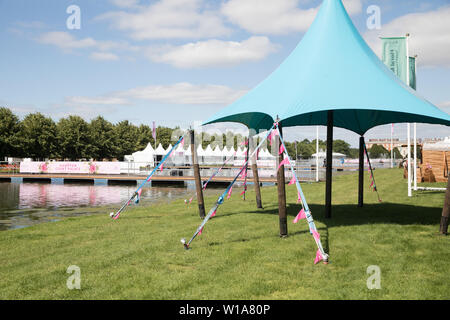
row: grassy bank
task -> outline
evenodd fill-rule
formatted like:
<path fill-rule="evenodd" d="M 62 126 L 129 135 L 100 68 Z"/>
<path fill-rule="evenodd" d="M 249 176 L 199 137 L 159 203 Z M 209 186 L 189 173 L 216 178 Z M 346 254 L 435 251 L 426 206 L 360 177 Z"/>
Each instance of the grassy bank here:
<path fill-rule="evenodd" d="M 182 201 L 145 207 L 136 207 L 126 211 L 117 222 L 112 221 L 107 214 L 64 219 L 59 222 L 47 223 L 23 229 L 0 232 L 0 299 L 449 299 L 450 295 L 447 266 L 450 261 L 450 238 L 437 235 L 444 196 L 443 192 L 416 192 L 412 198 L 407 198 L 406 184 L 400 169 L 387 169 L 374 172 L 383 202 L 378 204 L 376 194 L 368 190 L 366 179 L 365 208 L 357 208 L 357 174 L 336 177 L 333 183 L 333 218 L 329 220 L 323 217 L 324 184 L 303 184 L 304 192 L 308 200 L 325 248 L 330 254 L 330 265 L 313 265 L 316 247 L 304 220 L 295 225 L 291 222 L 298 210 L 295 186 L 287 186 L 289 222 L 289 238 L 279 239 L 276 192 L 276 187 L 262 188 L 263 210 L 256 210 L 253 189 L 247 194 L 247 201 L 242 201 L 238 189 L 220 208 L 216 216 L 207 225 L 202 235 L 193 242 L 191 250 L 185 252 L 179 240 L 183 237 L 189 238 L 200 223 L 195 202 L 188 208 Z M 71 264 L 81 267 L 81 290 L 68 290 L 65 284 L 69 276 L 66 271 Z M 369 275 L 365 272 L 370 265 L 378 265 L 381 271 L 381 290 L 368 290 L 366 284 Z M 217 197 L 207 197 L 205 206 L 209 209 Z"/>

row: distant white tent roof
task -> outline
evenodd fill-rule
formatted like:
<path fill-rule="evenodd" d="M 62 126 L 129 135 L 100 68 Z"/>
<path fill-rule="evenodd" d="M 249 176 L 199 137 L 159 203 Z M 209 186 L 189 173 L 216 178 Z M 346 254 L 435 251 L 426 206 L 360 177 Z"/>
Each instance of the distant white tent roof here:
<path fill-rule="evenodd" d="M 153 163 L 153 159 L 155 152 L 150 143 L 149 143 L 145 149 L 141 151 L 134 152 L 131 156 L 126 156 L 126 158 L 129 162 L 131 160 L 135 162 L 149 162 Z"/>
<path fill-rule="evenodd" d="M 213 156 L 213 154 L 214 156 L 213 151 L 210 145 L 208 145 L 204 151 L 204 156 Z"/>
<path fill-rule="evenodd" d="M 138 152 L 142 152 L 148 154 L 154 154 L 155 151 L 152 146 L 151 143 L 148 143 L 148 144 L 144 150 Z"/>
<path fill-rule="evenodd" d="M 237 156 L 241 157 L 245 157 L 246 155 L 246 148 L 245 148 L 241 146 L 242 147 L 238 147 Z"/>
<path fill-rule="evenodd" d="M 222 151 L 218 145 L 216 145 L 216 146 L 213 150 L 213 155 L 218 157 L 222 157 L 224 152 Z"/>
<path fill-rule="evenodd" d="M 205 156 L 205 153 L 203 149 L 201 143 L 199 146 L 198 144 L 197 151 L 197 156 Z"/>
<path fill-rule="evenodd" d="M 259 158 L 275 158 L 275 156 L 274 156 L 269 152 L 267 148 L 262 149 L 259 153 Z"/>
<path fill-rule="evenodd" d="M 337 153 L 333 152 L 333 154 L 332 152 L 333 158 L 339 158 L 346 157 L 346 155 L 341 153 Z M 319 152 L 318 155 L 319 158 L 326 158 L 326 152 Z M 312 153 L 312 157 L 314 157 L 314 159 L 317 155 L 317 153 L 313 154 Z"/>
<path fill-rule="evenodd" d="M 178 155 L 182 153 L 183 153 L 184 156 L 189 150 L 187 149 L 186 151 L 184 148 L 180 143 L 175 150 L 176 154 Z"/>
<path fill-rule="evenodd" d="M 166 150 L 163 147 L 161 143 L 160 143 L 156 149 L 155 152 L 156 155 L 164 155 L 166 154 Z"/>
<path fill-rule="evenodd" d="M 234 146 L 230 146 L 232 147 L 229 149 L 227 149 L 227 153 L 228 151 L 227 156 L 229 157 L 234 155 L 235 151 Z"/>

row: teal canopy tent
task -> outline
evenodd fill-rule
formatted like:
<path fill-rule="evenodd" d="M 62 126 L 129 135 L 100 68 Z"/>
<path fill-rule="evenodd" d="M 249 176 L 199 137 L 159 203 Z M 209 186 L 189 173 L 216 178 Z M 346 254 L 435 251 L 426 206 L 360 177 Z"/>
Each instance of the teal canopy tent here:
<path fill-rule="evenodd" d="M 336 126 L 350 130 L 362 136 L 370 129 L 376 126 L 391 123 L 409 123 L 413 122 L 450 125 L 450 116 L 420 96 L 403 82 L 390 70 L 386 67 L 369 47 L 357 31 L 340 0 L 324 0 L 313 23 L 301 41 L 290 55 L 271 75 L 242 97 L 207 120 L 203 125 L 221 122 L 239 122 L 256 131 L 270 128 L 277 118 L 282 127 L 313 125 L 328 125 L 328 140 L 332 140 L 332 127 Z M 327 175 L 327 208 L 331 201 L 331 161 L 327 161 L 330 165 Z"/>
<path fill-rule="evenodd" d="M 450 125 L 450 116 L 420 96 L 403 82 L 383 64 L 358 33 L 340 0 L 324 0 L 314 22 L 299 44 L 286 60 L 267 78 L 251 91 L 207 120 L 204 124 L 228 121 L 241 123 L 255 130 L 270 128 L 278 116 L 283 127 L 307 125 L 327 125 L 327 110 L 334 110 L 334 126 L 344 128 L 362 135 L 368 130 L 376 126 L 389 123 L 416 122 Z"/>

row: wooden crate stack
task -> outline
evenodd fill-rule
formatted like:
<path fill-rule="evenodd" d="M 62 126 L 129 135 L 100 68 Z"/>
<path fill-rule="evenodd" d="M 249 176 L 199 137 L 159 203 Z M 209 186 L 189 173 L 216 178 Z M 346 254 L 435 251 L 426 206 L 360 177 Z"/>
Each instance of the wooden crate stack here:
<path fill-rule="evenodd" d="M 420 170 L 418 170 L 418 182 L 447 182 L 448 178 L 448 170 L 450 163 L 450 151 L 430 150 L 422 150 L 422 163 L 420 166 Z"/>

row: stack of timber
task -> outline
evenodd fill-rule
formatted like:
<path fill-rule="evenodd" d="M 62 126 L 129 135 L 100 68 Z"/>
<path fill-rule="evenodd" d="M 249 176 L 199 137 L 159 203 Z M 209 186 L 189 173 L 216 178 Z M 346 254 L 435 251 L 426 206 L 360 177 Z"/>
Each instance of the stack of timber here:
<path fill-rule="evenodd" d="M 450 163 L 450 138 L 446 138 L 445 140 L 434 143 L 424 143 L 422 150 L 422 163 L 420 166 L 420 175 L 418 172 L 418 179 L 420 177 L 420 181 L 417 182 L 447 182 L 448 178 L 449 169 Z"/>

